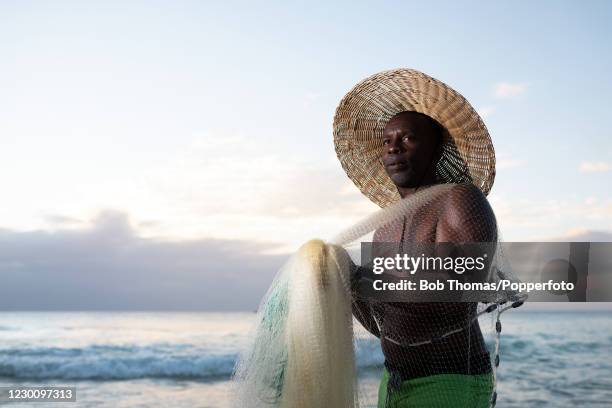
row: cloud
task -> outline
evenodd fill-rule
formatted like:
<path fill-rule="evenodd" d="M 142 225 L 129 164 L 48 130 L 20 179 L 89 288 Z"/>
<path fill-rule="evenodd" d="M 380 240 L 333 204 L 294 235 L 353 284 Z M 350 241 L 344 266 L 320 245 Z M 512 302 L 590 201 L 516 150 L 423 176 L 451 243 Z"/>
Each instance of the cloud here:
<path fill-rule="evenodd" d="M 263 254 L 278 245 L 271 243 L 256 243 L 236 240 L 202 239 L 173 241 L 144 238 L 137 235 L 127 214 L 117 211 L 103 211 L 96 216 L 89 227 L 78 229 L 59 229 L 53 232 L 40 231 L 22 232 L 0 229 L 0 274 L 2 281 L 0 288 L 0 310 L 209 310 L 213 309 L 250 310 L 254 309 L 286 256 Z"/>
<path fill-rule="evenodd" d="M 344 202 L 361 198 L 356 187 L 353 187 L 354 195 L 340 194 L 348 180 L 336 160 L 326 160 L 308 161 L 301 157 L 279 152 L 271 145 L 264 143 L 254 144 L 245 136 L 209 137 L 196 141 L 191 149 L 176 157 L 165 166 L 151 173 L 149 178 L 154 180 L 159 191 L 167 197 L 172 197 L 174 203 L 188 206 L 200 214 L 251 215 L 284 217 L 284 209 L 290 208 L 290 215 L 298 214 L 304 216 L 346 213 L 346 208 L 338 208 Z M 228 159 L 227 155 L 218 153 L 224 149 L 231 151 L 236 158 Z M 336 206 L 328 205 L 331 200 Z"/>
<path fill-rule="evenodd" d="M 82 220 L 76 218 L 58 214 L 48 214 L 42 217 L 48 224 L 56 226 L 81 225 L 82 224 Z"/>
<path fill-rule="evenodd" d="M 501 82 L 495 85 L 494 96 L 500 99 L 508 99 L 520 96 L 526 92 L 527 88 L 527 83 L 515 83 Z"/>
<path fill-rule="evenodd" d="M 582 174 L 583 173 L 606 172 L 610 170 L 611 166 L 606 162 L 584 162 L 580 164 L 579 170 Z"/>
<path fill-rule="evenodd" d="M 562 236 L 566 231 L 585 230 L 612 230 L 612 200 L 599 200 L 595 197 L 579 200 L 569 198 L 563 199 L 530 199 L 496 193 L 494 193 L 488 198 L 495 212 L 500 230 L 507 241 L 543 241 L 555 236 Z"/>
<path fill-rule="evenodd" d="M 545 242 L 612 242 L 612 232 L 603 230 L 593 230 L 581 228 L 569 229 L 564 235 L 546 238 L 541 241 Z"/>
<path fill-rule="evenodd" d="M 495 107 L 489 106 L 485 106 L 487 107 L 482 107 L 478 109 L 477 108 L 477 113 L 484 119 L 490 116 L 491 114 L 495 112 Z"/>
<path fill-rule="evenodd" d="M 178 139 L 176 147 L 147 164 L 115 172 L 111 167 L 100 166 L 101 173 L 90 177 L 85 170 L 80 182 L 67 178 L 64 182 L 35 184 L 22 182 L 12 188 L 23 188 L 24 194 L 8 194 L 9 203 L 0 208 L 0 227 L 23 231 L 41 229 L 52 231 L 56 229 L 81 228 L 100 211 L 106 208 L 121 209 L 133 217 L 135 233 L 147 238 L 186 239 L 213 238 L 254 242 L 283 242 L 287 251 L 314 237 L 327 239 L 377 209 L 347 178 L 332 151 L 325 156 L 306 154 L 296 147 L 289 133 L 284 141 L 258 136 L 256 131 L 209 131 L 195 136 L 183 145 Z"/>
<path fill-rule="evenodd" d="M 217 136 L 207 135 L 194 142 L 192 147 L 146 175 L 149 184 L 147 188 L 156 199 L 150 201 L 158 207 L 157 211 L 142 212 L 130 209 L 131 213 L 161 222 L 157 224 L 148 224 L 147 235 L 186 237 L 214 237 L 228 239 L 283 242 L 293 247 L 313 237 L 328 238 L 343 228 L 378 209 L 366 199 L 348 179 L 334 157 L 307 160 L 300 156 L 279 152 L 273 144 L 263 142 L 253 143 L 244 135 Z M 218 154 L 223 151 L 232 153 L 230 158 L 225 154 Z"/>
<path fill-rule="evenodd" d="M 76 229 L 70 225 L 51 231 L 20 232 L 6 229 L 0 230 L 0 275 L 3 279 L 0 288 L 0 310 L 254 310 L 287 255 L 278 250 L 284 242 L 284 235 L 279 235 L 279 243 L 207 238 L 175 240 L 149 238 L 139 235 L 131 218 L 124 211 L 108 210 L 96 214 L 86 226 Z M 612 234 L 607 230 L 584 229 L 569 229 L 566 234 L 557 235 L 539 241 L 593 241 L 612 242 Z M 550 218 L 550 206 L 533 207 L 531 215 L 522 221 L 527 223 Z M 570 211 L 558 203 L 559 216 L 563 218 Z M 527 214 L 515 210 L 510 212 L 520 218 Z M 610 218 L 612 207 L 607 207 L 608 213 L 601 215 Z M 598 208 L 595 202 L 588 208 Z"/>

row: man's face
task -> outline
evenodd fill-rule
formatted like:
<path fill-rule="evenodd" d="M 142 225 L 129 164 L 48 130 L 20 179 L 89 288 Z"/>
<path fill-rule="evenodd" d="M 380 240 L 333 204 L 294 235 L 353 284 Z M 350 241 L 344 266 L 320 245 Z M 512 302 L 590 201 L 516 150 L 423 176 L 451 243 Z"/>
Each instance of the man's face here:
<path fill-rule="evenodd" d="M 382 159 L 387 173 L 397 187 L 412 188 L 419 186 L 428 170 L 433 170 L 436 148 L 439 141 L 438 131 L 428 118 L 415 112 L 403 112 L 394 116 L 384 128 L 383 135 Z"/>

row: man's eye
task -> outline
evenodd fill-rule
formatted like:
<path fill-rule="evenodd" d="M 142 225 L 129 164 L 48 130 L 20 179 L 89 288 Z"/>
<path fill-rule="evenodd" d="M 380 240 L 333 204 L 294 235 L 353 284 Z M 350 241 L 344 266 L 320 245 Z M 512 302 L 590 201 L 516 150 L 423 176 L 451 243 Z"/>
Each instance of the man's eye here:
<path fill-rule="evenodd" d="M 383 145 L 385 145 L 389 144 L 389 140 L 388 139 L 384 139 L 386 140 L 383 140 Z"/>
<path fill-rule="evenodd" d="M 402 140 L 406 142 L 409 141 L 413 141 L 415 139 L 413 135 L 408 135 L 404 136 Z"/>

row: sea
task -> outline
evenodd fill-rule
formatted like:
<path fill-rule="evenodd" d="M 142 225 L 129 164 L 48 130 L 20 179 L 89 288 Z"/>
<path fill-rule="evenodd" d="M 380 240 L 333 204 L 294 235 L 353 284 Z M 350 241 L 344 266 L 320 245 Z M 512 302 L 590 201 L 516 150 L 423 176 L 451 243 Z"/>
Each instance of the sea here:
<path fill-rule="evenodd" d="M 197 407 L 222 408 L 231 406 L 231 375 L 238 353 L 247 343 L 256 315 L 248 312 L 0 312 L 0 386 L 76 386 L 77 401 L 57 403 L 0 403 L 4 407 L 104 407 L 123 408 L 150 407 Z M 511 311 L 504 314 L 501 341 L 501 362 L 498 373 L 498 407 L 612 407 L 612 313 L 608 311 L 570 312 L 527 312 Z M 375 401 L 383 360 L 376 338 L 370 338 L 356 355 L 360 373 L 360 391 L 368 395 L 367 400 Z"/>

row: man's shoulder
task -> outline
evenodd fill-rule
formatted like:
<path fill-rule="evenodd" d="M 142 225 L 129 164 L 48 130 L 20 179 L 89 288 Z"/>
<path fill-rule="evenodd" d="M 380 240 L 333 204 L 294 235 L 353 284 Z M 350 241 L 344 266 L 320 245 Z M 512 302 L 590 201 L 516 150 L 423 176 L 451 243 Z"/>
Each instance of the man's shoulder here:
<path fill-rule="evenodd" d="M 446 200 L 444 200 L 442 213 L 438 223 L 438 228 L 443 230 L 444 241 L 452 242 L 459 241 L 490 242 L 495 241 L 497 234 L 497 229 L 495 215 L 486 197 L 478 187 L 472 184 L 465 183 L 453 186 L 447 194 Z"/>
<path fill-rule="evenodd" d="M 482 191 L 478 187 L 471 183 L 465 182 L 467 183 L 461 183 L 453 184 L 451 188 L 447 191 L 447 198 L 452 200 L 467 201 L 487 201 L 486 197 Z"/>
<path fill-rule="evenodd" d="M 455 208 L 462 208 L 468 210 L 473 207 L 481 207 L 483 206 L 488 207 L 488 201 L 485 195 L 478 187 L 471 183 L 461 183 L 457 184 L 453 184 L 446 193 L 444 199 L 442 202 L 445 209 L 449 210 Z"/>
<path fill-rule="evenodd" d="M 464 217 L 483 216 L 492 215 L 492 210 L 486 197 L 482 191 L 476 185 L 469 183 L 454 184 L 447 193 L 442 205 L 443 206 L 442 217 L 447 218 L 458 220 Z"/>

